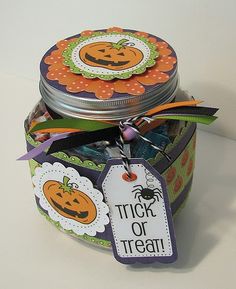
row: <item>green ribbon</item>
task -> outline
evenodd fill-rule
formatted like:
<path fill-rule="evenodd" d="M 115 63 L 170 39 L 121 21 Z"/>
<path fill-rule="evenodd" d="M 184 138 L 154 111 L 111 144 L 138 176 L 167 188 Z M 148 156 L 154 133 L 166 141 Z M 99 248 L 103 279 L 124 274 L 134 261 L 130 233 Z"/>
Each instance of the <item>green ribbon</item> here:
<path fill-rule="evenodd" d="M 208 125 L 212 123 L 218 117 L 214 116 L 206 116 L 200 115 L 196 116 L 192 115 L 159 115 L 154 117 L 156 119 L 167 119 L 180 120 L 192 122 L 196 123 L 200 123 Z"/>
<path fill-rule="evenodd" d="M 29 132 L 31 133 L 46 129 L 62 128 L 77 129 L 83 131 L 94 131 L 109 128 L 116 126 L 116 125 L 99 121 L 94 120 L 78 119 L 56 119 L 54 120 L 50 120 L 40 123 L 36 124 Z M 180 114 L 175 114 L 167 113 L 169 114 L 161 113 L 152 117 L 155 119 L 166 119 L 179 120 L 188 121 L 196 123 L 200 123 L 208 125 L 212 123 L 217 117 L 212 115 L 202 115 Z"/>
<path fill-rule="evenodd" d="M 78 129 L 84 131 L 94 131 L 107 128 L 114 127 L 114 125 L 112 124 L 107 123 L 99 121 L 80 119 L 57 119 L 53 120 L 49 120 L 41 123 L 36 124 L 29 132 L 31 133 L 36 132 L 40 130 L 55 128 L 67 128 Z"/>

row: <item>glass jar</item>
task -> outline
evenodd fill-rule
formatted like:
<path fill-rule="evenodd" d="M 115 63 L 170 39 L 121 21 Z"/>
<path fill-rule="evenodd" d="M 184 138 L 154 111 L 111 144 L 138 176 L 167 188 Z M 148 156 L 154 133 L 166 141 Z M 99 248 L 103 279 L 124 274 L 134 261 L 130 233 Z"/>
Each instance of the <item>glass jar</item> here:
<path fill-rule="evenodd" d="M 177 59 L 174 50 L 163 40 L 155 36 L 142 32 L 117 28 L 97 31 L 85 31 L 79 34 L 60 41 L 45 53 L 40 65 L 41 76 L 40 83 L 40 90 L 42 98 L 29 115 L 25 122 L 27 149 L 29 151 L 51 138 L 56 133 L 29 133 L 29 129 L 38 123 L 53 119 L 68 118 L 106 121 L 117 124 L 121 121 L 138 115 L 142 115 L 154 107 L 167 103 L 189 99 L 186 93 L 178 88 L 179 83 L 177 71 Z M 137 138 L 124 145 L 124 151 L 128 158 L 145 158 L 166 180 L 168 195 L 174 217 L 184 204 L 190 190 L 192 182 L 195 155 L 196 125 L 188 122 L 175 120 L 158 120 L 142 126 L 142 134 L 157 146 L 163 149 L 171 158 L 171 162 L 164 158 L 162 154 L 157 151 L 141 138 Z M 104 33 L 110 33 L 114 38 L 123 33 L 129 33 L 124 36 L 139 41 L 147 41 L 158 48 L 159 55 L 154 65 L 145 67 L 142 73 L 136 71 L 128 78 L 122 79 L 123 74 L 119 79 L 119 75 L 112 79 L 104 79 L 92 76 L 79 73 L 75 73 L 65 60 L 65 51 L 76 41 L 82 37 L 89 40 L 91 36 L 104 37 Z M 98 179 L 108 159 L 121 157 L 116 143 L 105 140 L 95 142 L 50 154 L 43 152 L 29 161 L 32 178 L 35 174 L 36 168 L 41 167 L 44 162 L 52 163 L 59 162 L 65 166 L 75 168 L 80 175 L 89 178 L 95 187 Z M 76 234 L 73 230 L 66 229 L 58 222 L 49 217 L 47 210 L 41 206 L 37 195 L 36 201 L 39 212 L 60 229 L 74 236 L 105 247 L 111 247 L 111 238 L 107 230 L 94 236 Z M 100 60 L 90 56 L 89 61 L 94 60 L 100 68 L 99 72 L 104 71 L 104 65 L 112 66 L 111 60 Z M 116 60 L 115 65 L 122 63 Z M 104 52 L 106 48 L 99 49 Z"/>

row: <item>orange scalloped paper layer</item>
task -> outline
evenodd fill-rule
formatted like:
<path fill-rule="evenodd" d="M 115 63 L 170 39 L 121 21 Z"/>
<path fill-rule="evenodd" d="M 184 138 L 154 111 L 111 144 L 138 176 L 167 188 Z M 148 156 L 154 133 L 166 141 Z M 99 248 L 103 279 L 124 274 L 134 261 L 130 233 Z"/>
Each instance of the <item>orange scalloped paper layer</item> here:
<path fill-rule="evenodd" d="M 98 79 L 87 79 L 80 75 L 72 73 L 68 67 L 63 64 L 64 57 L 63 59 L 62 53 L 67 47 L 69 43 L 74 41 L 78 38 L 71 38 L 73 39 L 59 41 L 56 45 L 57 49 L 52 51 L 51 54 L 44 58 L 44 62 L 49 65 L 48 69 L 47 78 L 50 80 L 57 80 L 61 85 L 65 85 L 68 92 L 74 93 L 78 93 L 83 91 L 87 92 L 94 93 L 97 98 L 103 100 L 111 98 L 114 92 L 121 93 L 127 93 L 131 95 L 140 95 L 144 93 L 145 89 L 144 85 L 153 85 L 167 82 L 170 76 L 166 73 L 164 73 L 172 70 L 176 61 L 175 57 L 171 56 L 172 50 L 168 48 L 168 44 L 164 41 L 158 42 L 154 37 L 150 37 L 146 32 L 136 32 L 135 34 L 145 37 L 151 42 L 155 44 L 159 52 L 159 56 L 154 66 L 150 68 L 144 73 L 140 75 L 136 75 L 124 80 L 116 79 L 118 80 L 105 81 Z M 118 32 L 124 31 L 120 28 L 110 28 L 106 31 L 111 32 L 115 31 Z M 91 35 L 94 31 L 88 30 L 81 33 L 82 36 Z"/>

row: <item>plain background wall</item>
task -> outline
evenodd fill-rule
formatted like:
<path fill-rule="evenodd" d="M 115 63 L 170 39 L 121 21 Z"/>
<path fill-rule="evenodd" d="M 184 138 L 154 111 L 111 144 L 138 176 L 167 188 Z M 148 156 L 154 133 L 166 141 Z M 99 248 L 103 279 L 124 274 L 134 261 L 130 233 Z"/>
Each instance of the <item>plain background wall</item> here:
<path fill-rule="evenodd" d="M 39 75 L 39 62 L 44 52 L 57 41 L 86 29 L 95 29 L 116 26 L 144 31 L 155 34 L 169 42 L 176 50 L 179 62 L 179 72 L 181 79 L 181 86 L 197 98 L 205 100 L 205 105 L 219 107 L 219 120 L 209 127 L 200 127 L 221 135 L 236 139 L 235 115 L 236 111 L 236 83 L 235 79 L 236 53 L 236 0 L 175 0 L 164 1 L 154 0 L 88 0 L 82 1 L 78 0 L 68 1 L 55 0 L 25 1 L 0 0 L 0 30 L 1 34 L 0 73 L 0 85 L 5 86 L 4 77 L 8 76 L 12 78 L 11 86 L 18 86 L 23 90 L 26 82 L 35 83 L 35 93 L 31 96 L 34 103 L 39 97 L 37 86 Z M 12 102 L 14 106 L 14 98 L 18 96 L 14 93 Z"/>

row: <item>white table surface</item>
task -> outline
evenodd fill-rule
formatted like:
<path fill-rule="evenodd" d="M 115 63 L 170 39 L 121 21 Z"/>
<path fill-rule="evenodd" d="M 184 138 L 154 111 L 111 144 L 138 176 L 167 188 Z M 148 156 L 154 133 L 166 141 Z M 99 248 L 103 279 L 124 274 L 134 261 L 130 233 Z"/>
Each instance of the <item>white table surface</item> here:
<path fill-rule="evenodd" d="M 33 196 L 29 170 L 27 162 L 15 162 L 16 157 L 25 152 L 23 125 L 24 118 L 38 98 L 36 82 L 2 75 L 0 81 L 2 88 L 0 123 L 2 136 L 0 142 L 2 166 L 0 170 L 1 194 L 1 208 L 0 212 L 1 224 L 0 251 L 0 289 L 74 289 L 78 288 L 115 289 L 125 288 L 195 289 L 232 289 L 236 287 L 236 185 L 236 141 L 225 138 L 202 131 L 198 131 L 196 168 L 192 191 L 186 206 L 175 221 L 179 259 L 175 264 L 168 265 L 126 266 L 116 262 L 109 251 L 94 248 L 74 239 L 59 231 L 42 217 L 37 211 Z"/>

